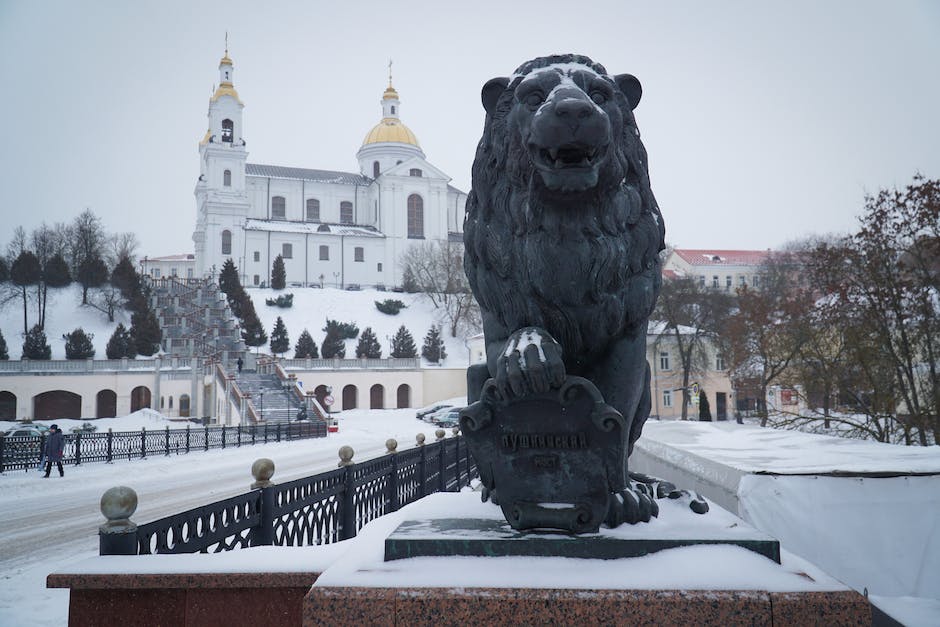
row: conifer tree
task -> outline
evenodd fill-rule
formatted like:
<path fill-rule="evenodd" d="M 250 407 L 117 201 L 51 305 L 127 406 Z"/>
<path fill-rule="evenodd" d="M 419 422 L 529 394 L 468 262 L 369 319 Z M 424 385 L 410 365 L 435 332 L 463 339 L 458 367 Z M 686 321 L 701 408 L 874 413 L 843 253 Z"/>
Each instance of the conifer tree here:
<path fill-rule="evenodd" d="M 341 358 L 345 358 L 345 342 L 336 329 L 330 329 L 327 333 L 323 341 L 321 349 L 323 358 L 328 359 L 336 357 Z"/>
<path fill-rule="evenodd" d="M 409 331 L 402 325 L 391 340 L 391 351 L 390 356 L 393 358 L 413 358 L 417 356 L 417 351 L 413 337 Z"/>
<path fill-rule="evenodd" d="M 6 260 L 2 257 L 0 257 L 0 283 L 6 282 L 10 280 L 10 269 L 8 264 Z"/>
<path fill-rule="evenodd" d="M 252 305 L 250 300 L 248 300 L 247 307 L 247 311 L 243 312 L 242 323 L 242 336 L 247 346 L 252 347 L 258 347 L 263 345 L 268 342 L 268 337 Z"/>
<path fill-rule="evenodd" d="M 360 336 L 356 349 L 356 358 L 362 358 L 377 359 L 381 358 L 381 345 L 377 340 L 376 336 L 371 327 L 366 327 Z"/>
<path fill-rule="evenodd" d="M 162 337 L 162 333 L 155 313 L 146 306 L 142 306 L 140 311 L 132 312 L 130 333 L 132 337 L 136 353 L 145 356 L 151 356 L 159 350 Z"/>
<path fill-rule="evenodd" d="M 75 330 L 62 336 L 66 343 L 65 346 L 66 359 L 73 360 L 94 358 L 95 350 L 92 341 L 94 335 L 87 333 L 81 328 L 76 328 Z"/>
<path fill-rule="evenodd" d="M 82 286 L 82 304 L 87 306 L 88 302 L 87 296 L 89 288 L 99 287 L 105 283 L 109 277 L 109 273 L 106 264 L 100 256 L 94 255 L 84 259 L 79 265 L 76 276 L 77 280 Z"/>
<path fill-rule="evenodd" d="M 129 257 L 122 256 L 112 271 L 110 281 L 113 286 L 119 289 L 123 297 L 129 300 L 140 290 L 140 279 Z"/>
<path fill-rule="evenodd" d="M 271 274 L 271 288 L 275 290 L 280 290 L 285 288 L 286 284 L 286 270 L 284 261 L 282 255 L 278 255 L 273 262 Z"/>
<path fill-rule="evenodd" d="M 712 421 L 712 417 L 708 398 L 704 390 L 700 390 L 699 395 L 699 421 Z"/>
<path fill-rule="evenodd" d="M 281 354 L 287 352 L 290 347 L 289 339 L 286 327 L 281 317 L 278 315 L 270 337 L 270 348 L 272 353 L 277 354 Z"/>
<path fill-rule="evenodd" d="M 442 361 L 446 358 L 446 351 L 442 341 L 440 328 L 434 324 L 429 330 L 424 339 L 424 343 L 422 349 L 422 356 L 430 362 L 434 363 L 438 363 Z"/>
<path fill-rule="evenodd" d="M 294 359 L 310 358 L 319 358 L 319 353 L 317 345 L 307 329 L 305 328 L 299 337 L 296 345 Z"/>
<path fill-rule="evenodd" d="M 221 270 L 219 276 L 218 284 L 221 291 L 231 298 L 242 289 L 237 269 L 232 259 L 228 258 L 224 262 Z"/>
<path fill-rule="evenodd" d="M 5 339 L 3 336 L 2 332 L 0 332 L 0 360 L 9 360 L 8 349 L 7 344 Z"/>
<path fill-rule="evenodd" d="M 56 288 L 68 286 L 72 281 L 71 276 L 67 262 L 60 254 L 56 254 L 46 263 L 43 274 L 43 280 L 47 286 Z"/>
<path fill-rule="evenodd" d="M 410 293 L 416 293 L 420 291 L 420 287 L 410 266 L 405 268 L 402 278 L 402 287 L 405 292 Z"/>
<path fill-rule="evenodd" d="M 51 348 L 48 343 L 46 336 L 42 328 L 35 324 L 30 331 L 26 334 L 23 346 L 22 353 L 24 359 L 41 360 L 47 360 L 51 359 Z"/>
<path fill-rule="evenodd" d="M 137 355 L 134 340 L 130 330 L 125 328 L 123 324 L 119 323 L 106 346 L 106 355 L 108 359 L 120 359 L 126 357 L 132 359 Z"/>

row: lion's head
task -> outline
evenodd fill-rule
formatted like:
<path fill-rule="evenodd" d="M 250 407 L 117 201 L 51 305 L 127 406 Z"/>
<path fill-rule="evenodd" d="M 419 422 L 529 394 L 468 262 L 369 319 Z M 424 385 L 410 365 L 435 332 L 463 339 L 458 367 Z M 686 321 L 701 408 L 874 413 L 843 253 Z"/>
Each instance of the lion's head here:
<path fill-rule="evenodd" d="M 559 337 L 564 349 L 581 354 L 641 323 L 651 312 L 660 284 L 658 252 L 665 246 L 663 222 L 649 183 L 646 156 L 633 113 L 643 93 L 638 79 L 628 74 L 610 76 L 604 67 L 581 55 L 557 55 L 538 58 L 523 64 L 509 77 L 491 79 L 481 90 L 487 117 L 473 167 L 473 180 L 465 219 L 466 271 L 482 310 L 510 331 L 525 325 L 541 326 Z"/>

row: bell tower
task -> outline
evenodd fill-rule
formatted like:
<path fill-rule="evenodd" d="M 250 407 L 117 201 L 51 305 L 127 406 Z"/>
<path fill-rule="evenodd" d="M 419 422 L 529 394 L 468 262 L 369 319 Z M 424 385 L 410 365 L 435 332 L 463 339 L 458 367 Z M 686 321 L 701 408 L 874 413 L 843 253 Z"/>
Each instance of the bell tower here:
<path fill-rule="evenodd" d="M 228 55 L 227 34 L 225 53 L 219 64 L 219 83 L 209 100 L 207 132 L 199 144 L 200 172 L 195 191 L 197 210 L 196 228 L 193 235 L 195 247 L 197 276 L 202 276 L 215 269 L 216 274 L 227 257 L 232 259 L 240 269 L 243 264 L 244 234 L 243 226 L 248 215 L 249 207 L 246 185 L 246 162 L 248 153 L 243 135 L 243 104 L 234 86 L 234 63 Z"/>

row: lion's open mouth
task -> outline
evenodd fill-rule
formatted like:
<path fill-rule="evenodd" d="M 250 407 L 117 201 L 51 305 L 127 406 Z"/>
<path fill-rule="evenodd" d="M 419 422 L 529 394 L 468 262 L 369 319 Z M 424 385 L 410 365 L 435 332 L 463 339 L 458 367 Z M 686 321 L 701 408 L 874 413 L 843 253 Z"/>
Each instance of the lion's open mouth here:
<path fill-rule="evenodd" d="M 583 144 L 567 144 L 554 148 L 540 148 L 537 153 L 542 166 L 553 169 L 576 168 L 590 168 L 596 165 L 603 153 L 602 148 Z"/>

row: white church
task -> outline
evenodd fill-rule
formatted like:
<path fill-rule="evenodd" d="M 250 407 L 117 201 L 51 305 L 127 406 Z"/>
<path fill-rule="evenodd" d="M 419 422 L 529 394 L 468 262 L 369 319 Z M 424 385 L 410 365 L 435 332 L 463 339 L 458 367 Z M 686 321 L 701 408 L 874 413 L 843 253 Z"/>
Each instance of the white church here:
<path fill-rule="evenodd" d="M 382 118 L 366 135 L 357 155 L 360 171 L 355 173 L 248 163 L 242 115 L 244 106 L 234 85 L 234 67 L 227 50 L 219 65 L 220 82 L 208 105 L 208 130 L 199 145 L 200 174 L 195 190 L 197 216 L 194 234 L 196 275 L 217 274 L 225 260 L 231 258 L 238 267 L 244 286 L 268 285 L 272 264 L 279 254 L 284 258 L 288 284 L 337 286 L 399 286 L 402 281 L 401 255 L 408 247 L 423 241 L 462 241 L 462 225 L 467 194 L 448 184 L 451 178 L 428 162 L 414 133 L 400 120 L 400 99 L 390 80 L 381 100 Z"/>

